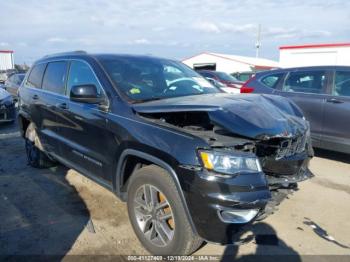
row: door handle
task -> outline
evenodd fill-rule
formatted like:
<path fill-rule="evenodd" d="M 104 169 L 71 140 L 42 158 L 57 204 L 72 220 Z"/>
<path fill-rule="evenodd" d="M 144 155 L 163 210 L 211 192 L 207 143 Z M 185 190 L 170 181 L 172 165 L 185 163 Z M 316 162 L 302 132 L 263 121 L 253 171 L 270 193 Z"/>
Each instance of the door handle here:
<path fill-rule="evenodd" d="M 65 103 L 60 103 L 55 106 L 61 109 L 66 110 L 68 109 L 68 105 Z"/>
<path fill-rule="evenodd" d="M 39 98 L 39 96 L 35 94 L 36 95 L 33 95 L 32 99 L 34 100 L 38 100 Z"/>
<path fill-rule="evenodd" d="M 344 102 L 335 98 L 329 98 L 331 99 L 326 99 L 326 102 L 337 104 L 343 103 Z"/>

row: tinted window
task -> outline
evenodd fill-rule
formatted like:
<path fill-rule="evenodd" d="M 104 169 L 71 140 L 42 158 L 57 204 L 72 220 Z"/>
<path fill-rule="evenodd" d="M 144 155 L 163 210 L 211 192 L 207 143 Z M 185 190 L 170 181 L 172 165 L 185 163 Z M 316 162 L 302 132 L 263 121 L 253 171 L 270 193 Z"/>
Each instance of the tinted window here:
<path fill-rule="evenodd" d="M 22 82 L 25 76 L 25 74 L 19 74 L 21 75 L 17 75 L 18 79 L 18 84 L 20 85 Z"/>
<path fill-rule="evenodd" d="M 335 81 L 333 91 L 333 95 L 338 96 L 350 96 L 350 71 L 337 71 L 335 75 Z"/>
<path fill-rule="evenodd" d="M 275 89 L 276 88 L 279 81 L 283 75 L 284 74 L 273 74 L 275 75 L 270 75 L 266 76 L 263 78 L 262 78 L 261 82 L 268 87 Z"/>
<path fill-rule="evenodd" d="M 227 81 L 233 82 L 238 81 L 236 78 L 231 75 L 228 74 L 224 72 L 220 72 L 216 71 L 212 74 L 215 74 L 218 78 L 222 80 Z"/>
<path fill-rule="evenodd" d="M 65 88 L 65 83 L 67 68 L 67 62 L 63 61 L 59 61 L 61 62 L 53 62 L 49 63 L 45 72 L 45 73 L 43 81 L 43 89 L 59 94 L 64 94 Z"/>
<path fill-rule="evenodd" d="M 150 100 L 192 95 L 196 95 L 221 92 L 200 75 L 185 65 L 179 62 L 163 59 L 159 59 L 136 57 L 108 57 L 99 59 L 117 87 L 127 96 L 133 100 L 140 101 Z"/>
<path fill-rule="evenodd" d="M 34 88 L 41 88 L 42 80 L 45 69 L 46 68 L 46 64 L 38 64 L 33 67 L 31 71 L 27 81 L 27 85 Z"/>
<path fill-rule="evenodd" d="M 245 82 L 249 80 L 253 75 L 253 73 L 236 73 L 232 75 L 240 81 Z"/>
<path fill-rule="evenodd" d="M 69 94 L 72 86 L 79 85 L 87 85 L 92 84 L 96 86 L 98 91 L 101 92 L 101 89 L 99 83 L 96 78 L 93 72 L 89 66 L 89 65 L 84 62 L 76 61 L 72 61 L 70 67 L 68 80 L 67 85 L 67 94 Z"/>
<path fill-rule="evenodd" d="M 23 79 L 22 75 L 21 75 L 15 74 L 17 75 L 13 75 L 11 81 L 13 83 L 16 85 L 20 85 L 22 83 Z"/>
<path fill-rule="evenodd" d="M 284 84 L 283 90 L 289 92 L 296 92 L 309 93 L 322 94 L 323 92 L 323 88 L 325 84 L 325 71 L 305 71 L 303 72 L 291 72 L 287 78 Z"/>

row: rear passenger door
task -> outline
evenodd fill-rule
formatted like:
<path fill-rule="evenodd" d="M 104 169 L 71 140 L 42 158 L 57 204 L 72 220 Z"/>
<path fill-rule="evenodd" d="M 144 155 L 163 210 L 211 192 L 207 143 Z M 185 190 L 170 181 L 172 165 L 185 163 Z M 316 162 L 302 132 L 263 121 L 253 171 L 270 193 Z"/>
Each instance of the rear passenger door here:
<path fill-rule="evenodd" d="M 60 117 L 60 113 L 59 109 L 60 105 L 64 99 L 65 89 L 65 84 L 67 76 L 68 62 L 66 61 L 59 61 L 55 62 L 49 62 L 46 69 L 43 79 L 42 88 L 42 92 L 38 96 L 37 101 L 38 99 L 42 103 L 41 112 L 41 116 L 42 122 L 40 130 L 44 136 L 47 141 L 47 145 L 46 150 L 51 153 L 60 154 L 59 147 L 59 141 L 61 140 L 59 132 L 59 124 L 58 120 Z"/>
<path fill-rule="evenodd" d="M 324 112 L 326 92 L 329 77 L 329 73 L 325 70 L 321 70 L 317 69 L 313 70 L 298 70 L 288 73 L 281 88 L 274 93 L 290 98 L 301 108 L 304 113 L 305 117 L 310 123 L 313 146 L 320 147 L 321 138 L 322 136 Z"/>
<path fill-rule="evenodd" d="M 41 129 L 43 120 L 41 116 L 41 111 L 44 104 L 42 98 L 42 93 L 41 89 L 43 76 L 46 68 L 47 63 L 41 63 L 33 66 L 23 86 L 20 90 L 19 97 L 20 95 L 19 106 L 21 111 L 28 117 L 30 117 L 30 119 L 35 125 L 39 134 L 38 134 L 45 149 L 47 142 L 45 135 L 41 133 Z"/>
<path fill-rule="evenodd" d="M 337 70 L 332 72 L 332 78 L 329 95 L 326 96 L 325 103 L 325 115 L 324 119 L 322 143 L 322 147 L 332 150 L 340 151 L 350 153 L 350 83 L 350 70 L 345 70 Z"/>

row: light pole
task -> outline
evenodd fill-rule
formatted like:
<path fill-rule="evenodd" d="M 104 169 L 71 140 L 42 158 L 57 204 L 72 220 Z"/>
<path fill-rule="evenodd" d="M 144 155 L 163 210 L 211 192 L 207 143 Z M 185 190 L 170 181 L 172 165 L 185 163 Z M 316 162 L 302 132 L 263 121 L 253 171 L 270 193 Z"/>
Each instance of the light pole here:
<path fill-rule="evenodd" d="M 256 49 L 256 58 L 260 57 L 259 56 L 259 51 L 261 44 L 260 37 L 261 39 L 261 24 L 258 25 L 257 40 L 255 45 Z"/>

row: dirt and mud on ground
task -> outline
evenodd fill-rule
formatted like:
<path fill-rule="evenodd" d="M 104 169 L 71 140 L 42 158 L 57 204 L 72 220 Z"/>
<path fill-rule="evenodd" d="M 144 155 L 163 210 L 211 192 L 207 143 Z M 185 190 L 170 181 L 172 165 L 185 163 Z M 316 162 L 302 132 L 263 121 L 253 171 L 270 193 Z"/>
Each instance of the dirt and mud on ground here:
<path fill-rule="evenodd" d="M 63 258 L 67 255 L 116 255 L 147 254 L 138 241 L 129 223 L 126 206 L 110 192 L 74 171 L 61 166 L 40 170 L 29 167 L 26 162 L 23 140 L 20 136 L 16 124 L 0 125 L 0 255 L 36 255 L 41 254 L 58 255 Z M 300 189 L 283 202 L 276 213 L 262 222 L 258 222 L 241 234 L 240 238 L 244 244 L 240 245 L 223 246 L 211 244 L 204 245 L 196 254 L 201 255 L 229 255 L 237 258 L 256 254 L 265 255 L 350 255 L 350 156 L 321 151 L 311 162 L 311 169 L 316 177 L 299 185 Z"/>

